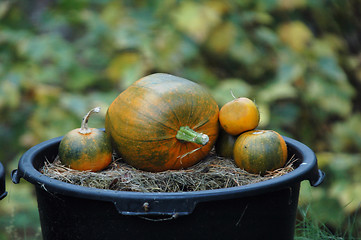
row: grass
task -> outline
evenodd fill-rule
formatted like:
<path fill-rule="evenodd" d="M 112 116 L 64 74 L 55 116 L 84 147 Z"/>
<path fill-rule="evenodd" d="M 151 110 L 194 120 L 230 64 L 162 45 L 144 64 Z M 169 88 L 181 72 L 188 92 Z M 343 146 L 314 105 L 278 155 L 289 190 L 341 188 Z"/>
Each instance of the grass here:
<path fill-rule="evenodd" d="M 349 218 L 345 229 L 341 226 L 336 229 L 331 231 L 326 225 L 322 223 L 318 223 L 314 220 L 309 218 L 307 212 L 308 214 L 308 207 L 304 208 L 299 208 L 299 212 L 300 216 L 296 224 L 296 229 L 295 236 L 294 240 L 314 240 L 318 239 L 327 240 L 359 240 L 361 239 L 360 235 L 358 238 L 357 225 L 357 214 L 353 217 Z"/>

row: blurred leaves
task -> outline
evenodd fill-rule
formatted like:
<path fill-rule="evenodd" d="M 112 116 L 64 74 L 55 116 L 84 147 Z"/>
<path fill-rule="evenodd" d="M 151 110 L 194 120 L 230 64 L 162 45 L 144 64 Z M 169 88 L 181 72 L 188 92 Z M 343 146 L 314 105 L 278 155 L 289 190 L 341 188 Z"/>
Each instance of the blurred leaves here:
<path fill-rule="evenodd" d="M 221 55 L 226 54 L 229 49 L 231 45 L 233 45 L 236 39 L 237 33 L 237 28 L 232 22 L 228 21 L 221 24 L 216 28 L 214 30 L 211 34 L 208 40 L 207 46 L 210 50 L 216 52 L 214 53 L 219 54 Z M 227 35 L 227 38 L 223 37 Z"/>
<path fill-rule="evenodd" d="M 312 33 L 305 24 L 299 21 L 296 21 L 292 22 L 283 24 L 279 27 L 279 31 L 280 39 L 295 51 L 299 52 L 304 50 L 312 39 Z"/>
<path fill-rule="evenodd" d="M 137 79 L 155 72 L 165 72 L 190 79 L 208 88 L 220 106 L 232 99 L 231 89 L 236 97 L 244 96 L 255 100 L 261 112 L 261 128 L 273 129 L 307 144 L 318 154 L 320 164 L 327 172 L 327 188 L 312 189 L 316 202 L 321 201 L 314 209 L 322 209 L 322 201 L 328 206 L 341 207 L 333 215 L 321 214 L 322 221 L 330 221 L 334 224 L 339 224 L 339 213 L 353 211 L 358 205 L 351 201 L 359 196 L 355 191 L 360 188 L 359 179 L 355 179 L 357 166 L 360 162 L 361 130 L 361 32 L 360 5 L 357 0 L 343 1 L 279 0 L 265 1 L 261 0 L 225 1 L 206 0 L 196 1 L 144 1 L 90 0 L 76 1 L 34 1 L 30 4 L 25 1 L 7 1 L 0 1 L 0 134 L 0 158 L 6 164 L 30 147 L 38 143 L 64 134 L 79 125 L 82 117 L 91 107 L 102 106 L 102 112 L 91 119 L 89 124 L 94 127 L 104 127 L 104 118 L 107 108 L 117 95 Z"/>
<path fill-rule="evenodd" d="M 331 140 L 332 150 L 339 152 L 344 152 L 359 153 L 361 148 L 361 114 L 359 113 L 353 115 L 344 122 L 339 122 L 333 125 L 332 130 L 332 135 L 329 136 Z M 361 156 L 358 162 L 361 163 Z"/>
<path fill-rule="evenodd" d="M 247 97 L 252 98 L 251 94 L 252 90 L 251 86 L 245 81 L 241 79 L 226 79 L 224 80 L 218 84 L 217 88 L 212 90 L 212 95 L 220 106 L 222 106 L 228 102 L 233 100 L 234 99 L 232 95 L 232 93 L 233 93 L 235 97 Z"/>
<path fill-rule="evenodd" d="M 172 10 L 171 16 L 174 21 L 175 27 L 181 31 L 185 32 L 186 34 L 198 43 L 204 42 L 208 37 L 210 30 L 215 26 L 221 21 L 219 9 L 215 9 L 207 4 L 201 4 L 195 1 L 181 1 L 180 5 L 173 12 Z"/>
<path fill-rule="evenodd" d="M 9 80 L 5 80 L 0 83 L 0 108 L 7 107 L 11 109 L 15 109 L 19 106 L 21 98 L 19 90 L 16 84 L 16 83 L 13 82 Z"/>
<path fill-rule="evenodd" d="M 319 166 L 323 171 L 327 172 L 327 176 L 325 180 L 323 188 L 312 188 L 306 183 L 302 183 L 302 192 L 300 202 L 302 204 L 306 204 L 312 201 L 313 205 L 310 214 L 320 222 L 331 224 L 335 227 L 341 225 L 346 216 L 342 212 L 346 212 L 350 215 L 358 211 L 361 204 L 361 178 L 359 174 L 361 170 L 361 153 L 354 154 L 322 152 L 317 154 Z M 324 190 L 328 188 L 328 192 Z"/>
<path fill-rule="evenodd" d="M 145 73 L 144 64 L 141 62 L 139 54 L 135 52 L 125 52 L 121 54 L 112 59 L 108 66 L 106 70 L 106 76 L 114 82 L 118 82 L 120 78 L 123 79 L 122 84 L 123 82 L 122 88 L 126 88 L 136 79 L 143 77 Z"/>
<path fill-rule="evenodd" d="M 8 194 L 6 198 L 1 201 L 0 216 L 0 227 L 2 230 L 0 234 L 0 239 L 40 239 L 41 233 L 39 217 L 38 218 L 37 202 L 34 196 L 30 183 L 24 183 L 16 187 L 16 191 L 13 191 L 15 187 L 11 185 L 9 183 L 7 186 Z"/>

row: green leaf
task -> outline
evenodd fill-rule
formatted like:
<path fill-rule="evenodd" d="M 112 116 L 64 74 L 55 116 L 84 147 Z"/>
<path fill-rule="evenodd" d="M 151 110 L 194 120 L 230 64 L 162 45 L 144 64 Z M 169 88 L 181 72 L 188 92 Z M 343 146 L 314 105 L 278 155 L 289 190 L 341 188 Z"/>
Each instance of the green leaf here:
<path fill-rule="evenodd" d="M 11 2 L 9 1 L 3 1 L 5 2 L 1 2 L 0 5 L 0 19 L 4 17 L 3 16 L 7 13 L 10 8 Z"/>
<path fill-rule="evenodd" d="M 313 38 L 313 35 L 311 31 L 306 24 L 301 21 L 291 21 L 293 22 L 289 22 L 281 24 L 278 31 L 280 39 L 294 51 L 297 52 L 301 52 L 305 50 L 307 46 Z"/>
<path fill-rule="evenodd" d="M 271 81 L 270 83 L 265 85 L 266 86 L 262 86 L 258 92 L 256 97 L 259 102 L 266 102 L 270 103 L 280 99 L 284 99 L 295 98 L 297 97 L 297 92 L 295 87 L 290 83 L 285 82 L 281 81 Z"/>
<path fill-rule="evenodd" d="M 214 51 L 217 54 L 224 54 L 228 52 L 230 48 L 234 43 L 236 39 L 237 33 L 237 29 L 235 25 L 231 22 L 225 22 L 216 28 L 212 33 L 207 43 L 207 47 L 208 47 L 210 51 Z M 227 35 L 227 38 L 223 37 Z"/>
<path fill-rule="evenodd" d="M 191 60 L 199 54 L 199 50 L 197 45 L 192 41 L 183 37 L 175 30 L 168 26 L 164 26 L 160 28 L 159 34 L 154 35 L 152 40 L 147 40 L 145 45 L 143 43 L 142 51 L 146 57 L 154 60 L 148 63 L 152 67 L 158 69 L 158 71 L 167 72 L 176 72 L 183 67 L 184 63 Z"/>
<path fill-rule="evenodd" d="M 358 152 L 361 147 L 361 114 L 357 113 L 348 118 L 343 121 L 338 122 L 333 125 L 331 134 L 329 136 L 330 142 L 334 151 L 343 152 Z"/>
<path fill-rule="evenodd" d="M 197 42 L 200 43 L 205 41 L 211 29 L 218 24 L 221 20 L 220 16 L 220 12 L 218 12 L 213 8 L 209 6 L 200 4 L 200 3 L 193 1 L 181 1 L 180 6 L 172 11 L 172 18 L 177 28 L 184 32 Z"/>
<path fill-rule="evenodd" d="M 264 42 L 271 46 L 275 46 L 279 43 L 279 39 L 276 33 L 269 28 L 265 27 L 260 27 L 255 30 L 255 35 L 256 33 L 257 38 L 263 42 Z"/>
<path fill-rule="evenodd" d="M 336 58 L 330 57 L 323 57 L 319 59 L 318 64 L 319 67 L 322 73 L 327 77 L 332 80 L 342 82 L 340 81 L 345 81 L 348 79 L 347 78 L 344 72 L 339 65 L 335 59 Z"/>
<path fill-rule="evenodd" d="M 189 67 L 183 70 L 181 74 L 178 76 L 180 76 L 193 81 L 199 83 L 204 86 L 210 88 L 215 87 L 218 83 L 218 79 L 216 75 L 202 63 L 200 63 Z"/>
<path fill-rule="evenodd" d="M 15 109 L 21 104 L 20 86 L 18 85 L 13 81 L 10 80 L 15 77 L 16 79 L 16 75 L 7 75 L 8 79 L 5 79 L 5 81 L 0 82 L 0 109 L 3 108 Z"/>
<path fill-rule="evenodd" d="M 245 11 L 240 17 L 242 22 L 246 24 L 252 24 L 256 23 L 263 24 L 268 24 L 272 23 L 273 19 L 273 18 L 269 13 L 261 11 Z"/>
<path fill-rule="evenodd" d="M 119 54 L 112 59 L 107 69 L 106 68 L 106 73 L 107 77 L 111 79 L 114 82 L 119 82 L 120 87 L 123 89 L 127 88 L 131 84 L 135 81 L 139 79 L 144 75 L 146 70 L 146 66 L 142 60 L 140 55 L 136 52 L 124 52 Z"/>
<path fill-rule="evenodd" d="M 298 79 L 304 75 L 305 70 L 304 66 L 299 63 L 291 62 L 281 62 L 281 63 L 279 66 L 277 73 L 277 77 L 278 81 L 283 82 L 292 82 Z"/>
<path fill-rule="evenodd" d="M 256 64 L 258 60 L 259 62 L 260 57 L 259 53 L 254 45 L 251 40 L 247 39 L 242 41 L 237 41 L 231 46 L 230 51 L 230 56 L 240 62 L 246 64 L 244 65 L 249 65 Z M 254 71 L 256 70 L 255 68 Z"/>
<path fill-rule="evenodd" d="M 316 221 L 316 222 L 321 223 L 327 222 L 331 225 L 335 227 L 340 226 L 346 217 L 343 211 L 343 207 L 336 199 L 330 198 L 325 198 L 327 197 L 320 199 L 320 201 L 316 201 L 311 204 L 309 210 L 310 217 Z M 329 210 L 332 209 L 332 211 Z"/>
<path fill-rule="evenodd" d="M 351 112 L 352 108 L 352 101 L 351 99 L 355 92 L 351 85 L 346 81 L 339 82 L 329 81 L 329 80 L 317 75 L 312 75 L 307 78 L 307 90 L 304 94 L 305 98 L 310 102 L 317 105 L 325 112 L 331 114 L 335 114 L 344 117 L 348 116 Z"/>
<path fill-rule="evenodd" d="M 66 79 L 65 86 L 69 89 L 75 91 L 80 91 L 90 87 L 96 82 L 95 74 L 91 71 L 86 69 L 77 68 L 76 67 L 72 73 L 71 71 L 71 78 Z"/>

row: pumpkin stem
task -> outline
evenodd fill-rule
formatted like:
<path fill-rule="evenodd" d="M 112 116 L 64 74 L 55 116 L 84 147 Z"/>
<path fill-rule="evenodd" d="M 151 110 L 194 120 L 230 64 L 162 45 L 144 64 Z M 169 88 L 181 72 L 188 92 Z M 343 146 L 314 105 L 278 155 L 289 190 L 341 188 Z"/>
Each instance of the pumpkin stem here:
<path fill-rule="evenodd" d="M 182 125 L 178 131 L 176 135 L 176 138 L 179 140 L 196 143 L 197 144 L 205 145 L 208 143 L 209 139 L 209 138 L 206 134 L 200 133 L 197 132 L 187 126 L 183 127 Z"/>
<path fill-rule="evenodd" d="M 83 134 L 87 134 L 91 133 L 91 129 L 88 128 L 88 122 L 89 118 L 92 113 L 99 113 L 100 111 L 100 107 L 97 107 L 92 109 L 84 116 L 81 126 L 81 127 L 79 131 L 79 133 Z"/>
<path fill-rule="evenodd" d="M 237 99 L 237 96 L 236 98 L 231 88 L 230 90 L 231 96 L 235 99 Z"/>

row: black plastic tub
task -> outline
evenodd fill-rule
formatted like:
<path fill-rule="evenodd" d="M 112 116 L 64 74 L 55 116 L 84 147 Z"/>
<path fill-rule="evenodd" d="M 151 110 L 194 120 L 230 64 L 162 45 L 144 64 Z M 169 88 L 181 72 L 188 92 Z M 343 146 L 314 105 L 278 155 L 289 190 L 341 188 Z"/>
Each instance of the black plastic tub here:
<path fill-rule="evenodd" d="M 318 168 L 314 152 L 305 145 L 295 140 L 285 137 L 289 150 L 289 156 L 295 155 L 297 159 L 295 170 L 282 176 L 258 183 L 239 187 L 226 188 L 217 190 L 171 193 L 149 193 L 103 190 L 73 185 L 49 178 L 38 171 L 43 165 L 45 160 L 51 160 L 56 156 L 61 137 L 38 144 L 27 151 L 21 158 L 17 169 L 12 172 L 12 181 L 17 184 L 22 178 L 35 185 L 43 237 L 45 239 L 192 239 L 253 239 L 278 239 L 293 239 L 300 184 L 302 180 L 309 180 L 312 186 L 317 186 L 323 181 L 324 175 Z"/>
<path fill-rule="evenodd" d="M 0 200 L 1 200 L 7 196 L 5 181 L 5 170 L 1 162 L 0 164 Z"/>

